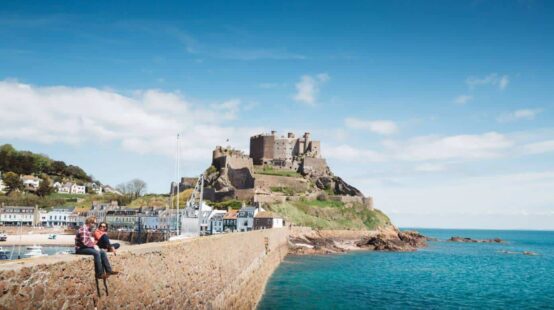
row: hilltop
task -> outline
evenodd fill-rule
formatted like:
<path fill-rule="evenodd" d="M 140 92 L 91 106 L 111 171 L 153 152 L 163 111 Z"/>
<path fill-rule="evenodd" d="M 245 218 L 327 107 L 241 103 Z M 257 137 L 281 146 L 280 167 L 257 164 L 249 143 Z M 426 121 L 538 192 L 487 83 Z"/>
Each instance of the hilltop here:
<path fill-rule="evenodd" d="M 205 171 L 204 196 L 213 205 L 235 207 L 240 206 L 241 202 L 258 203 L 267 209 L 283 216 L 287 222 L 316 229 L 339 229 L 368 230 L 391 226 L 390 220 L 384 213 L 373 208 L 373 200 L 332 172 L 325 159 L 321 156 L 320 141 L 312 140 L 308 132 L 298 139 L 292 132 L 283 137 L 273 133 L 257 135 L 250 138 L 250 151 L 248 155 L 229 146 L 225 147 L 218 146 L 213 150 L 211 166 Z M 180 185 L 172 184 L 172 193 L 176 193 L 177 185 L 180 191 L 194 187 L 196 178 L 182 178 Z"/>
<path fill-rule="evenodd" d="M 35 153 L 28 151 L 19 151 L 9 144 L 0 145 L 0 171 L 4 173 L 11 172 L 20 175 L 33 175 L 38 176 L 43 175 L 47 175 L 55 181 L 70 180 L 83 183 L 93 181 L 93 177 L 85 172 L 83 169 L 78 166 L 69 164 L 69 165 L 62 161 L 54 160 L 45 155 Z"/>

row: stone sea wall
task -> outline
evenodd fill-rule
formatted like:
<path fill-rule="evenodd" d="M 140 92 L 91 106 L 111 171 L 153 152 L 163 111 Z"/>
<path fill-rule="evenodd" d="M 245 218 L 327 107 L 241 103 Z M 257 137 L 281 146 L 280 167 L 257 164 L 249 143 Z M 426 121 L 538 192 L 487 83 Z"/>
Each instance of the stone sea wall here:
<path fill-rule="evenodd" d="M 268 278 L 279 264 L 288 251 L 287 241 L 288 230 L 284 228 L 240 233 L 235 233 L 177 241 L 145 244 L 126 247 L 118 252 L 117 256 L 110 255 L 110 259 L 115 270 L 121 271 L 121 275 L 109 277 L 108 281 L 110 297 L 106 297 L 101 286 L 102 297 L 97 296 L 94 278 L 92 257 L 69 255 L 38 258 L 0 264 L 0 309 L 95 309 L 115 309 L 119 308 L 134 309 L 194 309 L 198 308 L 219 309 L 251 309 L 255 307 L 261 296 Z"/>

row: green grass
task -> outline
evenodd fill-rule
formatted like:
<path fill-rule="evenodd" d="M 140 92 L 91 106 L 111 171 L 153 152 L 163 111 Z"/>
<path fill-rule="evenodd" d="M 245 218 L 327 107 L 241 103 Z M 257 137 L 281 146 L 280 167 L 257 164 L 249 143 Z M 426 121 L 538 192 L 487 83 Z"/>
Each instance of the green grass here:
<path fill-rule="evenodd" d="M 268 209 L 281 215 L 288 221 L 298 225 L 311 227 L 315 229 L 342 229 L 359 230 L 374 229 L 385 226 L 390 224 L 390 219 L 379 210 L 369 210 L 361 204 L 355 204 L 350 207 L 346 207 L 342 202 L 330 201 L 297 201 L 271 205 Z"/>
<path fill-rule="evenodd" d="M 207 204 L 219 210 L 226 210 L 229 208 L 234 209 L 232 210 L 237 210 L 241 209 L 243 202 L 239 200 L 233 199 L 229 200 L 227 200 L 220 202 L 216 202 L 206 201 Z"/>
<path fill-rule="evenodd" d="M 269 166 L 264 166 L 262 167 L 257 167 L 253 170 L 256 174 L 269 175 L 279 176 L 290 177 L 301 177 L 303 176 L 299 173 L 293 170 L 281 169 L 274 169 L 273 167 Z"/>
<path fill-rule="evenodd" d="M 279 192 L 284 194 L 287 196 L 293 196 L 298 192 L 294 189 L 295 188 L 278 186 L 279 187 L 270 187 L 270 190 L 273 192 Z"/>

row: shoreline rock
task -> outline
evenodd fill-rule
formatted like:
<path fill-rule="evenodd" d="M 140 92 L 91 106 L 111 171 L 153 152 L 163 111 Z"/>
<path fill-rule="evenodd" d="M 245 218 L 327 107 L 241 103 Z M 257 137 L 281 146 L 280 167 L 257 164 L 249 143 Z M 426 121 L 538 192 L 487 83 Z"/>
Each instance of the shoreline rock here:
<path fill-rule="evenodd" d="M 426 247 L 429 239 L 418 232 L 412 231 L 400 231 L 396 228 L 391 226 L 382 229 L 371 231 L 354 231 L 330 230 L 318 231 L 303 227 L 299 227 L 294 230 L 289 238 L 289 253 L 294 255 L 335 254 L 359 250 L 402 252 L 406 252 L 415 251 L 419 248 Z"/>

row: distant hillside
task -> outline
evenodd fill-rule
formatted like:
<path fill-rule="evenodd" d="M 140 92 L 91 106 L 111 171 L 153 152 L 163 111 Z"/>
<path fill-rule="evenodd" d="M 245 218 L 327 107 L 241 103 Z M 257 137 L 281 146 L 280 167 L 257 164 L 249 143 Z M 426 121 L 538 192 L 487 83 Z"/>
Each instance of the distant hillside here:
<path fill-rule="evenodd" d="M 34 175 L 38 176 L 44 174 L 51 176 L 54 180 L 71 179 L 77 181 L 88 182 L 92 182 L 92 177 L 85 172 L 82 168 L 74 165 L 69 165 L 62 161 L 54 160 L 45 155 L 35 153 L 28 151 L 19 151 L 9 144 L 0 145 L 0 170 L 2 173 L 11 172 L 21 175 Z"/>

